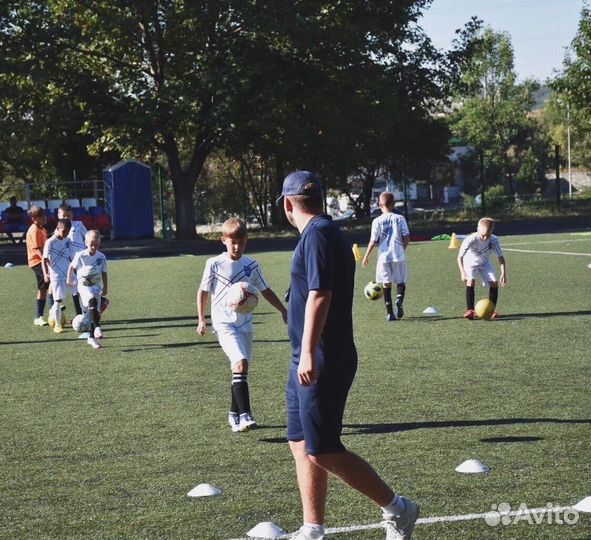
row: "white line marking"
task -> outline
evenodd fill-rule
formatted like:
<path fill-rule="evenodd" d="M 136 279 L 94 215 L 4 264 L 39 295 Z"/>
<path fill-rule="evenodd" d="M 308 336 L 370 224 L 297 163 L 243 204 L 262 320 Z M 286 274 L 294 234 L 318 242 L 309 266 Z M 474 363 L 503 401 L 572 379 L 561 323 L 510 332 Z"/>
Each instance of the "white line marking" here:
<path fill-rule="evenodd" d="M 541 251 L 531 250 L 519 249 L 503 248 L 504 251 L 520 252 L 525 253 L 548 254 L 570 255 L 574 256 L 578 256 L 591 257 L 591 254 L 585 253 L 562 252 L 560 251 Z"/>
<path fill-rule="evenodd" d="M 419 518 L 415 524 L 419 525 L 437 523 L 444 523 L 482 519 L 487 517 L 506 516 L 510 517 L 534 514 L 540 515 L 548 513 L 562 512 L 574 508 L 570 506 L 558 506 L 556 507 L 547 507 L 531 509 L 525 509 L 499 513 L 494 511 L 483 513 L 477 513 L 461 515 L 441 516 L 435 516 L 423 518 Z M 364 525 L 354 525 L 343 527 L 326 528 L 325 534 L 335 534 L 384 528 L 382 523 L 372 523 Z M 291 538 L 293 533 L 277 536 L 277 540 Z M 250 540 L 248 537 L 229 539 L 232 540 Z"/>
<path fill-rule="evenodd" d="M 569 240 L 559 239 L 542 241 L 538 241 L 516 242 L 515 243 L 509 242 L 503 242 L 503 246 L 508 246 L 531 245 L 536 244 L 555 243 L 559 243 L 582 242 L 589 242 L 590 240 L 586 238 L 580 239 L 567 239 Z"/>

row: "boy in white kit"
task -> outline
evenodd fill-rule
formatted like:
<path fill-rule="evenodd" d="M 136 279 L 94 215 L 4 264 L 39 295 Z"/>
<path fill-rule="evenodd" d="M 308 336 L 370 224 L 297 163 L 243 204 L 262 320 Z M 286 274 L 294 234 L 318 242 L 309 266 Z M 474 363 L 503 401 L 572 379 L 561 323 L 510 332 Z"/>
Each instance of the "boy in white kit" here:
<path fill-rule="evenodd" d="M 76 275 L 77 285 L 82 305 L 89 312 L 90 320 L 90 334 L 86 342 L 95 349 L 103 348 L 98 340 L 104 338 L 100 325 L 100 316 L 99 309 L 101 296 L 107 294 L 108 281 L 107 276 L 107 264 L 105 255 L 98 250 L 100 243 L 100 234 L 95 230 L 91 230 L 86 233 L 85 240 L 86 249 L 77 252 L 72 261 L 68 270 L 68 285 L 74 286 L 74 274 Z"/>
<path fill-rule="evenodd" d="M 59 219 L 52 237 L 44 244 L 42 266 L 45 281 L 51 285 L 54 302 L 50 310 L 50 318 L 56 321 L 53 329 L 55 333 L 59 333 L 63 332 L 62 321 L 62 312 L 65 308 L 64 303 L 68 287 L 67 280 L 68 268 L 70 264 L 71 244 L 68 234 L 70 231 L 71 225 L 69 219 Z"/>
<path fill-rule="evenodd" d="M 376 268 L 376 282 L 383 284 L 383 295 L 387 312 L 386 320 L 391 322 L 404 316 L 403 303 L 405 295 L 408 270 L 405 255 L 405 251 L 409 243 L 410 234 L 406 220 L 403 216 L 394 213 L 394 195 L 390 192 L 382 192 L 379 198 L 379 206 L 383 214 L 373 220 L 370 239 L 362 264 L 364 268 L 368 266 L 370 255 L 375 246 L 378 246 L 379 252 Z M 394 314 L 392 300 L 392 286 L 395 282 L 397 291 L 396 304 L 396 315 Z"/>
<path fill-rule="evenodd" d="M 251 359 L 253 338 L 252 313 L 243 314 L 230 310 L 226 304 L 226 296 L 231 285 L 238 282 L 248 282 L 257 288 L 265 299 L 280 312 L 284 322 L 287 322 L 287 311 L 279 299 L 267 284 L 261 269 L 256 261 L 243 255 L 247 240 L 247 231 L 245 223 L 241 219 L 230 218 L 223 225 L 221 239 L 226 248 L 226 252 L 207 260 L 201 283 L 197 295 L 198 324 L 197 331 L 200 335 L 204 335 L 206 330 L 205 311 L 209 294 L 211 294 L 211 318 L 213 329 L 224 352 L 230 360 L 232 372 L 231 403 L 228 420 L 233 432 L 246 431 L 256 425 L 251 412 L 249 392 L 247 379 L 249 363 Z"/>
<path fill-rule="evenodd" d="M 506 286 L 506 263 L 497 237 L 492 234 L 494 227 L 494 220 L 486 217 L 479 220 L 476 232 L 469 235 L 464 239 L 460 247 L 457 261 L 462 281 L 466 283 L 466 303 L 467 309 L 463 317 L 472 320 L 475 316 L 474 306 L 475 298 L 475 285 L 476 277 L 480 274 L 484 285 L 489 284 L 489 300 L 494 304 L 495 310 L 491 318 L 497 320 L 500 316 L 496 310 L 496 306 L 498 298 L 498 288 L 499 282 L 502 286 Z M 497 281 L 496 274 L 489 257 L 493 251 L 498 257 L 501 272 L 500 281 Z"/>

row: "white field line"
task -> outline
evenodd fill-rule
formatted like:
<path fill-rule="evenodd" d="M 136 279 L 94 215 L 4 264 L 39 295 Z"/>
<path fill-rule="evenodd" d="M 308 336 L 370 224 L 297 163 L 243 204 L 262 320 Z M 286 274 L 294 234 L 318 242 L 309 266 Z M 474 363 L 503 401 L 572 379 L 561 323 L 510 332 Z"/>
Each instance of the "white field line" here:
<path fill-rule="evenodd" d="M 565 506 L 549 507 L 548 506 L 541 508 L 516 510 L 514 511 L 500 513 L 495 511 L 491 512 L 460 515 L 440 516 L 435 516 L 417 519 L 416 525 L 420 525 L 438 523 L 445 523 L 483 519 L 487 517 L 511 517 L 529 515 L 534 514 L 538 516 L 548 513 L 561 512 L 573 509 L 569 506 Z M 354 525 L 343 527 L 326 528 L 325 534 L 335 534 L 376 529 L 384 528 L 381 523 L 372 523 L 364 525 Z M 275 537 L 278 540 L 291 538 L 293 532 Z M 230 539 L 231 540 L 252 540 L 247 537 Z"/>
<path fill-rule="evenodd" d="M 513 243 L 503 242 L 502 245 L 505 246 L 533 245 L 534 244 L 558 243 L 582 242 L 590 242 L 590 240 L 586 238 L 578 238 L 576 239 L 567 239 L 569 240 L 560 239 L 540 241 L 517 242 Z"/>
<path fill-rule="evenodd" d="M 515 249 L 503 247 L 503 251 L 520 252 L 525 253 L 546 254 L 550 254 L 565 255 L 576 256 L 591 257 L 591 253 L 576 253 L 572 252 L 552 251 L 539 251 L 535 250 Z"/>

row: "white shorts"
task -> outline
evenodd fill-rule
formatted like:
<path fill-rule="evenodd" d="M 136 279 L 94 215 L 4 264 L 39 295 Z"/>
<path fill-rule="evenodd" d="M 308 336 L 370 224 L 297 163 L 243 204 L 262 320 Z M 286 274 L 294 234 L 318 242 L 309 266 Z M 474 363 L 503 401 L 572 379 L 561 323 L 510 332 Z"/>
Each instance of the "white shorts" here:
<path fill-rule="evenodd" d="M 56 301 L 57 300 L 64 301 L 68 292 L 74 293 L 75 289 L 67 285 L 66 279 L 56 275 L 50 275 L 50 279 L 51 293 Z"/>
<path fill-rule="evenodd" d="M 95 298 L 97 299 L 97 304 L 100 308 L 101 295 L 100 294 L 102 289 L 102 285 L 96 285 L 89 287 L 85 286 L 80 282 L 78 284 L 78 291 L 82 305 L 85 310 L 88 308 L 90 299 Z"/>
<path fill-rule="evenodd" d="M 229 326 L 225 326 L 215 330 L 218 340 L 224 352 L 229 359 L 232 366 L 243 360 L 250 362 L 252 352 L 253 336 L 253 332 L 240 332 Z"/>
<path fill-rule="evenodd" d="M 477 276 L 480 275 L 482 282 L 482 286 L 487 286 L 489 283 L 497 281 L 495 270 L 493 266 L 490 261 L 482 265 L 477 266 L 473 266 L 465 265 L 465 272 L 467 280 L 469 281 L 473 279 L 476 280 Z"/>
<path fill-rule="evenodd" d="M 376 267 L 376 282 L 381 283 L 393 283 L 395 284 L 406 283 L 407 279 L 407 266 L 406 260 L 401 261 L 378 263 Z"/>

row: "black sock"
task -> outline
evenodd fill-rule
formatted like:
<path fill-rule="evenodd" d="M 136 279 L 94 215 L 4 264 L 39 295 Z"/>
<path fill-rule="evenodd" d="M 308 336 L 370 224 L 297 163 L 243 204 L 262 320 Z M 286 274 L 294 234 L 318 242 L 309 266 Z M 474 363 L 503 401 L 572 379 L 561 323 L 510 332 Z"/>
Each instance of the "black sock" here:
<path fill-rule="evenodd" d="M 497 303 L 498 297 L 498 287 L 490 287 L 489 290 L 489 300 L 494 304 L 495 308 Z"/>
<path fill-rule="evenodd" d="M 473 286 L 466 286 L 466 305 L 468 310 L 473 310 L 474 308 L 475 294 L 475 287 Z"/>
<path fill-rule="evenodd" d="M 384 288 L 383 291 L 384 301 L 388 315 L 393 315 L 392 298 L 392 293 L 391 288 Z"/>
<path fill-rule="evenodd" d="M 239 408 L 237 400 L 235 395 L 234 386 L 233 382 L 232 381 L 231 388 L 231 400 L 230 413 L 239 414 Z"/>
<path fill-rule="evenodd" d="M 251 413 L 250 409 L 249 390 L 247 380 L 247 373 L 233 373 L 232 377 L 233 377 L 232 383 L 233 391 L 240 414 L 245 413 Z"/>
<path fill-rule="evenodd" d="M 72 296 L 72 298 L 75 310 L 76 315 L 81 315 L 82 313 L 79 296 L 80 295 L 76 294 Z"/>
<path fill-rule="evenodd" d="M 43 316 L 44 311 L 46 303 L 46 299 L 37 299 L 36 302 L 36 308 L 37 318 Z"/>
<path fill-rule="evenodd" d="M 396 301 L 397 305 L 401 305 L 403 303 L 405 294 L 406 287 L 405 283 L 401 283 L 397 284 L 397 299 Z"/>
<path fill-rule="evenodd" d="M 91 337 L 93 337 L 95 328 L 99 326 L 99 315 L 97 307 L 97 302 L 96 298 L 91 298 L 89 301 L 90 326 L 90 331 Z"/>

